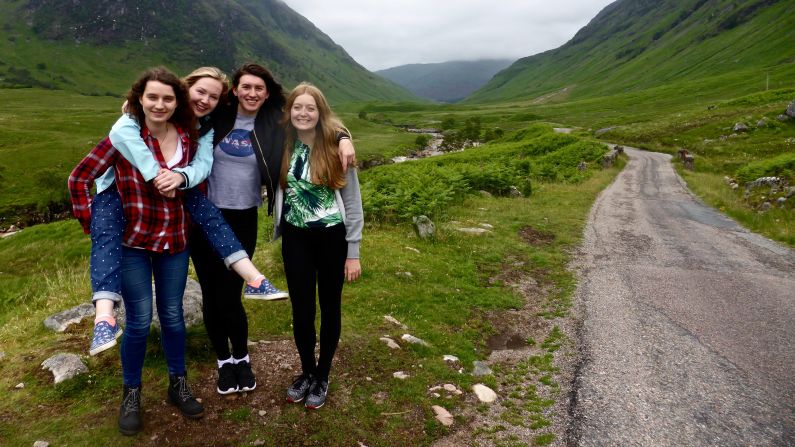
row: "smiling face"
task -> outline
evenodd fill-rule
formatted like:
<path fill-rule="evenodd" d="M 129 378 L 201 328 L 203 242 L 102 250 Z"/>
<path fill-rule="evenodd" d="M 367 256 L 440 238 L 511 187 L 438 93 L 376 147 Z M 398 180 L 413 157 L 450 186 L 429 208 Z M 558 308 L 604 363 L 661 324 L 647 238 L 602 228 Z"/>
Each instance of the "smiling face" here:
<path fill-rule="evenodd" d="M 315 130 L 319 119 L 319 113 L 315 99 L 309 94 L 305 93 L 296 97 L 291 107 L 291 123 L 299 133 L 304 132 L 310 132 Z"/>
<path fill-rule="evenodd" d="M 141 106 L 148 126 L 153 127 L 166 123 L 172 116 L 177 107 L 177 100 L 174 90 L 171 86 L 158 81 L 151 80 L 147 82 L 143 94 L 140 99 Z"/>
<path fill-rule="evenodd" d="M 238 97 L 239 103 L 238 108 L 238 112 L 248 115 L 255 115 L 262 106 L 269 95 L 266 85 L 265 80 L 257 76 L 248 74 L 241 75 L 238 85 L 233 90 L 234 95 Z"/>
<path fill-rule="evenodd" d="M 197 80 L 189 89 L 190 103 L 196 117 L 199 118 L 206 116 L 214 110 L 218 103 L 223 90 L 223 84 L 217 79 L 210 77 L 204 77 Z"/>

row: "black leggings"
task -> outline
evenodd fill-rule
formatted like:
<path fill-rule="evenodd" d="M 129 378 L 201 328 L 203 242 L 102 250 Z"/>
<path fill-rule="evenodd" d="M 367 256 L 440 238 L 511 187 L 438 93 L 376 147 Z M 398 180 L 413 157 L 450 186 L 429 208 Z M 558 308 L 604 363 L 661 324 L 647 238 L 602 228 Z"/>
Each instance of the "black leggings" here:
<path fill-rule="evenodd" d="M 219 360 L 228 359 L 231 355 L 239 359 L 247 356 L 248 327 L 246 314 L 242 302 L 242 294 L 243 280 L 233 271 L 227 269 L 223 262 L 215 253 L 201 231 L 194 228 L 190 242 L 191 255 L 201 287 L 203 299 L 203 317 L 206 330 Z M 253 259 L 257 238 L 257 224 L 258 218 L 257 207 L 243 210 L 221 209 L 223 216 L 248 254 L 249 258 Z M 232 352 L 228 349 L 231 341 Z"/>
<path fill-rule="evenodd" d="M 326 228 L 304 229 L 282 222 L 282 252 L 287 282 L 292 306 L 293 322 L 293 333 L 304 373 L 312 373 L 323 379 L 327 379 L 341 333 L 341 295 L 344 282 L 344 267 L 347 255 L 347 245 L 344 225 L 341 224 Z M 315 297 L 316 286 L 321 315 L 320 336 L 320 353 L 316 364 L 314 351 L 316 342 L 315 317 L 316 311 Z"/>

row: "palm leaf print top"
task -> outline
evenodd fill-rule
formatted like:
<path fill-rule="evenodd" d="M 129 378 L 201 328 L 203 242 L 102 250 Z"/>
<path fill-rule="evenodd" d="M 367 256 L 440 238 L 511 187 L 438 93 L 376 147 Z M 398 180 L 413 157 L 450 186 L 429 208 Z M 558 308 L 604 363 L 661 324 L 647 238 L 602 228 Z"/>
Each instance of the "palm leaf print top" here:
<path fill-rule="evenodd" d="M 309 156 L 310 148 L 299 140 L 296 140 L 293 150 L 287 175 L 287 187 L 285 191 L 284 216 L 287 222 L 297 227 L 304 228 L 316 228 L 329 227 L 342 223 L 342 216 L 336 201 L 334 190 L 325 185 L 319 185 L 311 183 L 311 176 L 309 162 Z"/>

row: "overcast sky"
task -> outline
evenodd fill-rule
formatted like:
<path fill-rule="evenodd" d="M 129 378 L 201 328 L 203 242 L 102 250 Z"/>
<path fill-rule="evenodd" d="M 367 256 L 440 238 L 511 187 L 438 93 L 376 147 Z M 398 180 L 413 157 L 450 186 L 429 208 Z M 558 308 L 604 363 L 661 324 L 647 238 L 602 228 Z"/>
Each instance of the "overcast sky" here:
<path fill-rule="evenodd" d="M 282 0 L 293 9 L 308 19 L 340 45 L 359 63 L 373 71 L 411 63 L 425 63 L 492 58 L 516 59 L 559 47 L 567 41 L 603 8 L 614 0 L 333 0 Z"/>

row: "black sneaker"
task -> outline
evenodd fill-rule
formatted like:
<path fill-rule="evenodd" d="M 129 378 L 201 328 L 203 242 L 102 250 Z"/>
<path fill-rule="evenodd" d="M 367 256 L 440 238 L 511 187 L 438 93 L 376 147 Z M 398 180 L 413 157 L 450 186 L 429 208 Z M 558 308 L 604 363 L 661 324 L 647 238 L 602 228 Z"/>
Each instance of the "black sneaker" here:
<path fill-rule="evenodd" d="M 189 418 L 196 419 L 203 417 L 204 407 L 194 398 L 188 385 L 186 375 L 175 376 L 169 374 L 168 401 L 177 407 L 183 415 Z"/>
<path fill-rule="evenodd" d="M 256 387 L 256 380 L 251 368 L 249 361 L 243 361 L 235 364 L 237 378 L 238 390 L 240 392 L 246 392 L 254 390 Z"/>
<path fill-rule="evenodd" d="M 120 408 L 120 412 L 118 420 L 119 431 L 123 434 L 129 436 L 134 435 L 140 431 L 142 425 L 141 421 L 140 402 L 141 400 L 140 387 L 131 388 L 125 385 L 123 389 L 123 399 Z"/>
<path fill-rule="evenodd" d="M 303 373 L 287 388 L 287 401 L 293 403 L 301 402 L 306 396 L 314 380 L 314 376 L 310 373 Z"/>
<path fill-rule="evenodd" d="M 231 363 L 225 363 L 218 371 L 218 377 L 217 392 L 220 394 L 225 395 L 237 392 L 239 388 L 238 385 L 235 365 Z"/>
<path fill-rule="evenodd" d="M 306 397 L 305 407 L 309 409 L 318 409 L 322 407 L 326 400 L 329 384 L 328 380 L 320 379 L 316 378 L 313 382 Z"/>

